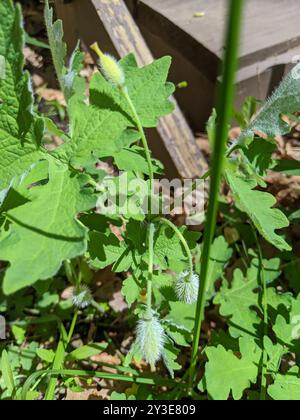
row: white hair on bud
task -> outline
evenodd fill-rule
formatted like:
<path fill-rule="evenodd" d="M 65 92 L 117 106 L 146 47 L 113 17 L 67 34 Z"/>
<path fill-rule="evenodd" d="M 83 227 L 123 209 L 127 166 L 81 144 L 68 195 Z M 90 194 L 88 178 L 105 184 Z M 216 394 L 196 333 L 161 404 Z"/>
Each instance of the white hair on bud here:
<path fill-rule="evenodd" d="M 161 358 L 164 346 L 165 339 L 165 335 L 164 330 L 158 318 L 152 313 L 148 318 L 139 319 L 136 332 L 137 333 L 136 342 L 146 362 L 150 364 L 152 368 Z"/>
<path fill-rule="evenodd" d="M 99 62 L 100 64 L 101 70 L 105 78 L 114 85 L 117 86 L 124 86 L 125 82 L 125 75 L 123 70 L 121 66 L 115 58 L 109 54 L 102 54 L 102 55 Z"/>
<path fill-rule="evenodd" d="M 196 302 L 198 297 L 199 283 L 199 277 L 196 273 L 192 273 L 192 277 L 188 271 L 184 271 L 178 275 L 177 280 L 175 284 L 175 291 L 177 296 L 179 300 L 187 304 L 192 304 Z"/>
<path fill-rule="evenodd" d="M 74 288 L 72 294 L 72 302 L 74 306 L 80 309 L 83 309 L 87 307 L 91 304 L 92 300 L 92 296 L 91 292 L 87 286 L 85 285 L 81 285 L 79 286 Z"/>

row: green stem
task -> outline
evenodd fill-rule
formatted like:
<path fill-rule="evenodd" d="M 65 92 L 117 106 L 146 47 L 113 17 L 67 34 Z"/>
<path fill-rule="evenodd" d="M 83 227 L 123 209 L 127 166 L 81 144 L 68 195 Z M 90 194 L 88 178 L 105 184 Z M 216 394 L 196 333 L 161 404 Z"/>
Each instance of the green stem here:
<path fill-rule="evenodd" d="M 24 384 L 22 388 L 22 392 L 21 396 L 22 400 L 26 400 L 27 394 L 30 389 L 32 383 L 34 383 L 39 377 L 43 375 L 52 376 L 59 376 L 61 375 L 73 377 L 75 376 L 82 377 L 91 377 L 103 379 L 120 381 L 132 383 L 149 385 L 154 386 L 164 386 L 172 388 L 175 387 L 181 387 L 186 388 L 186 384 L 180 384 L 173 380 L 169 380 L 161 378 L 157 376 L 153 377 L 139 376 L 127 376 L 124 374 L 116 374 L 105 372 L 90 371 L 80 370 L 56 369 L 57 370 L 42 370 L 34 373 L 28 377 Z"/>
<path fill-rule="evenodd" d="M 65 343 L 67 338 L 67 334 L 62 324 L 61 324 L 60 328 L 61 328 L 60 338 L 59 341 L 55 354 L 55 356 L 52 368 L 54 370 L 60 369 L 62 368 L 65 355 L 65 347 L 66 349 Z M 56 378 L 51 378 L 48 385 L 45 395 L 44 399 L 47 400 L 53 400 L 55 395 L 55 391 L 57 380 Z"/>
<path fill-rule="evenodd" d="M 267 292 L 268 294 L 267 285 L 267 281 L 266 281 L 264 265 L 262 250 L 259 241 L 255 228 L 251 222 L 252 228 L 259 255 L 259 266 L 260 280 L 262 288 L 262 293 L 263 293 L 262 297 L 263 317 L 264 329 L 264 333 L 262 345 L 263 352 L 262 359 L 261 387 L 261 391 L 260 398 L 262 401 L 266 401 L 267 379 L 266 373 L 267 369 L 267 359 L 268 361 L 267 351 L 265 347 L 265 338 L 268 337 L 268 305 Z"/>
<path fill-rule="evenodd" d="M 134 117 L 135 122 L 139 132 L 141 136 L 142 143 L 145 151 L 148 168 L 150 184 L 150 192 L 148 204 L 149 206 L 149 215 L 151 212 L 151 197 L 154 190 L 154 175 L 150 151 L 145 133 L 140 118 L 132 101 L 126 87 L 120 87 L 120 90 L 128 104 L 129 107 Z"/>
<path fill-rule="evenodd" d="M 71 340 L 73 335 L 74 331 L 78 316 L 78 309 L 76 309 L 74 313 L 70 328 L 68 334 L 66 343 L 66 347 L 67 347 Z"/>
<path fill-rule="evenodd" d="M 241 19 L 244 0 L 231 0 L 228 27 L 227 39 L 223 69 L 223 78 L 220 89 L 218 108 L 218 121 L 216 131 L 216 137 L 212 159 L 211 182 L 210 188 L 208 214 L 205 228 L 204 241 L 200 274 L 200 285 L 196 311 L 191 361 L 189 372 L 189 381 L 190 391 L 193 387 L 194 377 L 196 367 L 201 328 L 204 313 L 205 301 L 205 293 L 207 286 L 209 265 L 211 250 L 211 246 L 215 230 L 217 218 L 219 191 L 220 187 L 223 164 L 228 136 L 228 128 L 232 115 L 235 87 L 235 76 L 237 67 L 238 51 L 240 40 Z"/>
<path fill-rule="evenodd" d="M 65 353 L 68 345 L 70 342 L 73 335 L 78 315 L 78 310 L 76 310 L 73 317 L 69 331 L 67 337 L 64 328 L 61 332 L 60 338 L 58 346 L 56 350 L 55 357 L 53 364 L 53 370 L 61 369 L 63 366 L 65 357 Z M 57 380 L 56 378 L 51 378 L 45 395 L 45 400 L 53 400 L 55 395 L 55 391 Z"/>
<path fill-rule="evenodd" d="M 76 324 L 78 316 L 78 309 L 76 309 L 74 313 L 73 317 L 68 334 L 61 323 L 61 332 L 59 342 L 56 351 L 54 361 L 52 366 L 53 370 L 62 369 L 64 362 L 66 349 L 72 338 Z M 65 261 L 65 266 L 66 274 L 70 282 L 75 285 L 79 286 L 81 279 L 81 272 L 77 275 L 70 261 Z M 50 379 L 45 396 L 45 400 L 53 400 L 55 395 L 55 391 L 57 380 L 55 377 Z"/>
<path fill-rule="evenodd" d="M 155 227 L 153 223 L 150 223 L 149 228 L 148 248 L 149 252 L 148 274 L 147 283 L 147 317 L 151 318 L 152 316 L 152 283 L 153 277 L 154 255 L 154 239 Z"/>
<path fill-rule="evenodd" d="M 158 219 L 154 219 L 156 220 L 167 225 L 173 230 L 180 240 L 184 248 L 185 249 L 189 264 L 189 280 L 187 281 L 191 281 L 193 273 L 193 261 L 192 254 L 187 242 L 182 234 L 176 225 L 175 225 L 169 220 L 165 218 L 160 218 Z"/>

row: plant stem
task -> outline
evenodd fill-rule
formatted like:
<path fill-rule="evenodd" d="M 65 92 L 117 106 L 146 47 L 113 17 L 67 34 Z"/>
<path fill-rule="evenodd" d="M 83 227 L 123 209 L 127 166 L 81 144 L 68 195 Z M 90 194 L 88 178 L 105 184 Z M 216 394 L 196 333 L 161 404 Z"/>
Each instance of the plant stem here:
<path fill-rule="evenodd" d="M 267 366 L 267 362 L 268 358 L 267 353 L 265 346 L 265 338 L 268 337 L 268 305 L 267 292 L 268 294 L 267 285 L 267 281 L 266 281 L 264 265 L 262 250 L 259 241 L 254 225 L 251 223 L 252 228 L 259 255 L 259 268 L 260 280 L 262 288 L 262 301 L 263 313 L 264 333 L 262 345 L 263 352 L 262 359 L 261 387 L 260 400 L 264 401 L 266 399 L 267 379 L 266 374 Z"/>
<path fill-rule="evenodd" d="M 226 48 L 223 69 L 223 79 L 220 87 L 218 109 L 218 120 L 216 130 L 216 137 L 212 159 L 211 182 L 210 189 L 208 213 L 204 236 L 204 243 L 202 255 L 202 261 L 200 273 L 200 285 L 196 311 L 191 361 L 189 373 L 189 381 L 190 391 L 193 387 L 194 377 L 197 360 L 198 349 L 202 322 L 205 304 L 205 294 L 207 286 L 209 265 L 211 250 L 211 246 L 215 230 L 217 218 L 219 192 L 223 165 L 226 148 L 226 144 L 228 137 L 228 128 L 232 114 L 235 86 L 235 75 L 237 67 L 238 51 L 240 40 L 241 19 L 244 0 L 231 0 L 230 7 Z"/>
<path fill-rule="evenodd" d="M 152 316 L 152 283 L 153 277 L 154 255 L 154 239 L 155 227 L 153 223 L 150 223 L 149 228 L 148 248 L 149 252 L 148 274 L 147 283 L 147 318 L 151 318 Z"/>
<path fill-rule="evenodd" d="M 123 373 L 124 374 L 115 374 L 107 372 L 102 372 L 81 370 L 59 369 L 54 370 L 43 370 L 36 372 L 29 376 L 22 387 L 22 391 L 21 398 L 25 401 L 28 391 L 30 390 L 31 384 L 35 382 L 41 375 L 56 376 L 63 375 L 72 377 L 76 376 L 81 377 L 90 377 L 127 382 L 132 383 L 142 384 L 154 386 L 166 386 L 171 388 L 175 387 L 179 387 L 186 388 L 187 384 L 179 383 L 174 380 L 161 378 L 156 375 L 155 377 L 139 376 L 127 376 Z"/>
<path fill-rule="evenodd" d="M 120 90 L 128 104 L 129 107 L 134 117 L 135 122 L 138 130 L 141 136 L 142 143 L 145 151 L 148 168 L 150 184 L 150 193 L 148 203 L 149 209 L 148 211 L 150 215 L 151 211 L 151 197 L 154 190 L 154 175 L 150 151 L 145 133 L 140 118 L 132 101 L 126 87 L 120 87 Z"/>
<path fill-rule="evenodd" d="M 70 328 L 68 334 L 66 343 L 66 347 L 67 347 L 71 340 L 73 335 L 74 331 L 78 316 L 78 309 L 76 309 L 74 313 Z"/>
<path fill-rule="evenodd" d="M 55 370 L 62 368 L 64 363 L 66 349 L 72 338 L 77 320 L 78 316 L 78 309 L 76 309 L 74 313 L 68 334 L 62 324 L 60 326 L 61 331 L 60 336 L 59 342 L 56 350 L 52 368 Z M 70 283 L 74 285 L 79 286 L 81 281 L 81 272 L 77 275 L 74 269 L 71 261 L 68 260 L 64 262 L 66 274 Z M 55 377 L 50 379 L 45 396 L 45 400 L 53 400 L 55 395 L 55 391 L 57 380 Z"/>
<path fill-rule="evenodd" d="M 61 369 L 63 364 L 65 353 L 65 340 L 67 339 L 67 335 L 65 330 L 62 324 L 60 326 L 61 331 L 60 333 L 60 337 L 58 345 L 56 349 L 54 361 L 52 367 L 53 370 Z M 57 380 L 56 378 L 51 378 L 48 385 L 45 395 L 44 400 L 53 400 L 55 395 L 55 391 Z"/>
<path fill-rule="evenodd" d="M 175 233 L 179 238 L 186 252 L 189 264 L 189 281 L 191 281 L 193 273 L 193 260 L 191 251 L 184 237 L 176 225 L 175 225 L 169 220 L 165 218 L 161 218 L 157 219 L 157 220 L 169 226 Z"/>

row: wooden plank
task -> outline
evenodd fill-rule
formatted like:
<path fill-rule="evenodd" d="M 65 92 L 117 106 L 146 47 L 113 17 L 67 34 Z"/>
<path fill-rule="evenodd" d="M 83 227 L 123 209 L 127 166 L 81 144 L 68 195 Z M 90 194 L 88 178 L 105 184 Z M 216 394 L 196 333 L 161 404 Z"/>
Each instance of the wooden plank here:
<path fill-rule="evenodd" d="M 136 18 L 139 25 L 144 26 L 152 33 L 158 36 L 196 65 L 211 81 L 217 77 L 218 65 L 222 57 L 224 42 L 224 33 L 225 17 L 227 12 L 228 0 L 138 0 L 126 0 L 133 9 L 135 3 Z M 246 2 L 246 7 L 240 56 L 240 68 L 247 67 L 269 57 L 275 57 L 287 51 L 300 45 L 300 7 L 299 0 L 251 0 Z M 205 11 L 205 17 L 195 19 L 194 14 L 199 11 Z"/>
<path fill-rule="evenodd" d="M 64 4 L 63 0 L 56 0 L 56 8 L 58 16 L 64 20 L 65 25 L 66 39 L 70 45 L 74 45 L 76 38 L 81 38 L 87 46 L 97 40 L 104 50 L 108 49 L 119 56 L 123 56 L 134 51 L 141 66 L 150 63 L 153 59 L 152 55 L 126 6 L 122 0 L 74 0 L 68 4 Z M 158 158 L 168 155 L 169 159 L 162 159 L 170 174 L 175 175 L 171 168 L 173 162 L 177 173 L 186 178 L 193 178 L 203 173 L 206 168 L 206 164 L 196 143 L 194 136 L 174 98 L 176 109 L 172 115 L 162 118 L 157 129 L 161 140 L 158 144 L 157 136 L 152 143 L 152 147 Z"/>

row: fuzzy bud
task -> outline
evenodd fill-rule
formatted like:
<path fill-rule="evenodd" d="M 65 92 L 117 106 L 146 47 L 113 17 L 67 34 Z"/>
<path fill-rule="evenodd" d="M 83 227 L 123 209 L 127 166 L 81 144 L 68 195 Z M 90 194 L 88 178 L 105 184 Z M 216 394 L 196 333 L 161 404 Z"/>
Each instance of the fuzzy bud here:
<path fill-rule="evenodd" d="M 198 297 L 199 283 L 199 276 L 194 272 L 191 277 L 189 271 L 185 271 L 180 273 L 175 284 L 175 291 L 177 296 L 179 300 L 184 302 L 187 304 L 192 304 L 196 302 Z"/>
<path fill-rule="evenodd" d="M 99 57 L 99 63 L 103 74 L 106 80 L 116 86 L 120 87 L 125 85 L 125 75 L 123 70 L 121 66 L 116 59 L 112 56 L 108 54 L 104 54 L 100 49 L 97 43 L 91 45 L 91 49 L 94 50 Z"/>
<path fill-rule="evenodd" d="M 162 355 L 165 339 L 165 335 L 164 330 L 157 317 L 153 313 L 148 317 L 139 320 L 137 327 L 137 336 L 136 341 L 139 348 L 146 362 L 149 363 L 153 369 L 155 365 L 158 362 Z"/>
<path fill-rule="evenodd" d="M 77 286 L 79 287 L 74 288 L 72 295 L 72 302 L 74 306 L 80 309 L 83 309 L 87 307 L 91 304 L 92 300 L 92 296 L 91 292 L 88 287 L 84 285 Z"/>

